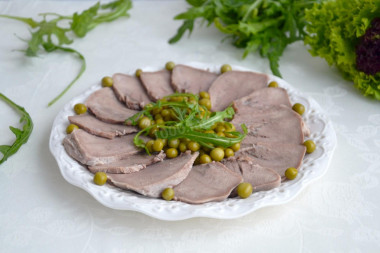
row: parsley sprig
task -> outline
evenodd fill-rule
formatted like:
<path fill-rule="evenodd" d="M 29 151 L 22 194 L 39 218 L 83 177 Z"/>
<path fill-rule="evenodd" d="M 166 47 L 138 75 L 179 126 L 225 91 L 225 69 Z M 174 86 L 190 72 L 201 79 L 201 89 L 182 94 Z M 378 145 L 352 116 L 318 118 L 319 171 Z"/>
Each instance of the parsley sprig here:
<path fill-rule="evenodd" d="M 72 54 L 78 57 L 82 64 L 81 68 L 76 76 L 73 80 L 59 95 L 49 102 L 48 107 L 55 103 L 58 99 L 62 97 L 83 74 L 86 68 L 86 62 L 84 56 L 75 49 L 64 46 L 74 42 L 70 33 L 74 33 L 78 37 L 82 38 L 90 31 L 100 24 L 106 22 L 110 22 L 121 17 L 128 17 L 128 11 L 132 6 L 131 0 L 117 0 L 107 4 L 103 4 L 97 3 L 88 9 L 80 13 L 75 13 L 71 16 L 65 16 L 54 13 L 43 13 L 39 15 L 43 18 L 39 22 L 31 18 L 20 17 L 5 15 L 0 15 L 1 18 L 6 18 L 16 20 L 27 24 L 31 29 L 31 38 L 27 41 L 28 45 L 27 49 L 23 50 L 28 57 L 32 57 L 36 56 L 43 50 L 49 53 L 57 50 Z"/>

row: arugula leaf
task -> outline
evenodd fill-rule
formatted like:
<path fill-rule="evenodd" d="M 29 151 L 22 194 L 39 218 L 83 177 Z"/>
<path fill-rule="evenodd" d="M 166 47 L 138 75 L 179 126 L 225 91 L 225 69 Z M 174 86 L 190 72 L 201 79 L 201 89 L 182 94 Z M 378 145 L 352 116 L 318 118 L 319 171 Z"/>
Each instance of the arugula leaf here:
<path fill-rule="evenodd" d="M 210 0 L 206 1 L 196 0 L 189 0 L 188 2 L 192 7 L 185 12 L 179 14 L 173 19 L 180 20 L 184 20 L 182 26 L 178 29 L 176 34 L 168 41 L 171 44 L 178 42 L 182 37 L 186 31 L 192 32 L 195 20 L 200 19 L 207 21 L 208 25 L 212 24 L 223 33 L 227 34 L 233 45 L 239 48 L 244 48 L 243 59 L 249 54 L 258 51 L 262 57 L 268 58 L 272 72 L 276 75 L 282 77 L 279 68 L 279 60 L 287 46 L 295 41 L 302 40 L 305 34 L 304 29 L 305 25 L 304 14 L 305 9 L 312 6 L 317 0 L 283 0 L 279 1 L 269 0 Z"/>
<path fill-rule="evenodd" d="M 64 45 L 70 45 L 74 40 L 69 36 L 72 31 L 77 37 L 84 37 L 87 33 L 98 25 L 105 22 L 110 22 L 121 17 L 129 16 L 127 12 L 132 6 L 131 0 L 118 0 L 105 4 L 97 3 L 88 9 L 80 13 L 75 13 L 71 16 L 65 16 L 54 13 L 41 13 L 42 21 L 38 22 L 30 18 L 19 17 L 7 15 L 0 15 L 0 18 L 6 18 L 16 20 L 24 23 L 28 25 L 32 28 L 30 41 L 27 41 L 28 47 L 24 50 L 27 57 L 37 56 L 42 49 L 48 52 L 52 52 L 58 50 L 76 55 L 81 60 L 82 64 L 78 74 L 62 92 L 47 105 L 50 106 L 66 93 L 69 88 L 79 79 L 86 69 L 86 64 L 84 56 L 75 49 L 64 47 Z M 70 26 L 60 24 L 62 20 L 69 21 Z"/>
<path fill-rule="evenodd" d="M 0 94 L 0 98 L 13 108 L 19 113 L 21 114 L 20 123 L 24 123 L 22 130 L 11 126 L 9 127 L 11 131 L 15 134 L 16 138 L 15 142 L 11 145 L 0 145 L 0 151 L 3 155 L 2 159 L 0 160 L 0 164 L 1 164 L 7 160 L 7 159 L 18 151 L 20 147 L 28 141 L 29 137 L 32 132 L 33 128 L 33 123 L 31 118 L 24 108 L 16 104 L 11 100 L 1 93 Z"/>

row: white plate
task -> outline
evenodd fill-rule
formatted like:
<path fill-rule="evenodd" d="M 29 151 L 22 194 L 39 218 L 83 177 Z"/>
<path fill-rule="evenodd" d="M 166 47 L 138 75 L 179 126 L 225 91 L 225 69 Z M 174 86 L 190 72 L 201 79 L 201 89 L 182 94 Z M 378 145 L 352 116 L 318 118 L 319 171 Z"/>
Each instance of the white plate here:
<path fill-rule="evenodd" d="M 93 175 L 84 167 L 68 156 L 62 144 L 63 139 L 66 135 L 65 130 L 68 124 L 68 116 L 73 115 L 73 106 L 77 103 L 83 103 L 91 93 L 101 88 L 100 84 L 92 86 L 88 91 L 73 99 L 59 112 L 53 124 L 50 139 L 50 149 L 57 162 L 63 177 L 70 183 L 83 189 L 89 193 L 102 204 L 110 208 L 116 209 L 137 211 L 161 220 L 182 220 L 194 217 L 208 217 L 222 219 L 231 219 L 243 216 L 265 206 L 278 205 L 288 202 L 301 192 L 303 188 L 314 180 L 324 175 L 327 170 L 336 145 L 336 136 L 331 123 L 317 103 L 311 98 L 306 96 L 278 77 L 270 76 L 272 80 L 277 81 L 281 87 L 285 88 L 288 92 L 292 103 L 300 102 L 305 106 L 306 110 L 303 117 L 311 132 L 310 138 L 315 141 L 317 148 L 312 154 L 306 154 L 296 179 L 282 183 L 279 187 L 269 191 L 257 192 L 246 199 L 230 199 L 220 202 L 214 202 L 197 205 L 193 205 L 175 201 L 167 201 L 159 199 L 148 198 L 132 192 L 123 190 L 110 185 L 98 186 L 93 183 Z M 220 66 L 197 63 L 187 63 L 186 65 L 209 70 L 217 73 Z M 244 70 L 253 71 L 238 66 L 231 66 L 236 70 Z M 145 68 L 144 71 L 152 71 L 159 70 L 159 68 Z"/>

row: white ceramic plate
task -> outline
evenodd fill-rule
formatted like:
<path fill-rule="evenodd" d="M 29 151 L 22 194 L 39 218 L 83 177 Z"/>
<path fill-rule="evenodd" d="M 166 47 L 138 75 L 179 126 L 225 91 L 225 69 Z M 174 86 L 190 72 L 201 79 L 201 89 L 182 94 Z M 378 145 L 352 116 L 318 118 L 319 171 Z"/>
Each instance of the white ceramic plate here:
<path fill-rule="evenodd" d="M 95 85 L 83 94 L 71 100 L 58 114 L 53 124 L 50 139 L 50 149 L 57 162 L 63 177 L 70 183 L 83 189 L 89 193 L 102 204 L 110 208 L 116 209 L 137 211 L 161 220 L 181 220 L 196 217 L 207 217 L 223 219 L 231 219 L 243 216 L 265 206 L 278 205 L 288 202 L 301 192 L 303 188 L 314 180 L 324 175 L 327 170 L 336 145 L 336 136 L 331 123 L 317 103 L 311 98 L 306 96 L 278 77 L 270 76 L 272 80 L 278 81 L 280 87 L 285 88 L 288 92 L 292 103 L 300 102 L 307 107 L 303 117 L 311 132 L 310 138 L 315 141 L 317 148 L 312 154 L 307 154 L 295 180 L 284 182 L 278 188 L 267 191 L 254 193 L 247 199 L 230 199 L 220 202 L 214 202 L 198 205 L 192 205 L 180 202 L 149 198 L 129 191 L 122 190 L 110 185 L 98 186 L 93 183 L 93 175 L 84 167 L 68 156 L 62 144 L 63 139 L 66 135 L 65 130 L 68 124 L 68 116 L 73 115 L 73 106 L 77 103 L 83 103 L 91 93 L 101 88 L 100 84 Z M 208 70 L 217 73 L 220 66 L 197 63 L 186 63 L 186 65 Z M 160 69 L 151 67 L 143 69 L 145 71 L 154 71 Z M 236 66 L 231 66 L 236 70 L 250 70 Z"/>

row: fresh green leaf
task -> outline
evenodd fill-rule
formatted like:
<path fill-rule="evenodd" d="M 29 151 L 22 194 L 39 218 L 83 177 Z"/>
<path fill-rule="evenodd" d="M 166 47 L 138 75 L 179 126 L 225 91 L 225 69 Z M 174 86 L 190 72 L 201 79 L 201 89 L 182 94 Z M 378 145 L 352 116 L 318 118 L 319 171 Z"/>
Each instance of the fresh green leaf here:
<path fill-rule="evenodd" d="M 14 109 L 20 114 L 21 114 L 20 123 L 24 123 L 22 129 L 19 129 L 11 126 L 9 127 L 11 131 L 15 134 L 16 138 L 16 139 L 12 145 L 0 145 L 0 151 L 3 155 L 2 159 L 0 160 L 0 164 L 1 164 L 6 161 L 9 157 L 13 155 L 18 151 L 20 147 L 28 141 L 29 137 L 32 132 L 33 128 L 33 123 L 31 118 L 24 108 L 16 104 L 11 100 L 1 93 L 0 94 L 0 99 L 1 99 Z"/>
<path fill-rule="evenodd" d="M 219 0 L 197 1 L 187 1 L 192 6 L 186 11 L 175 16 L 175 20 L 183 20 L 183 24 L 178 30 L 175 36 L 168 43 L 176 43 L 181 39 L 186 30 L 192 31 L 195 20 L 200 19 L 209 23 L 214 23 L 215 27 L 223 33 L 228 35 L 231 40 L 233 45 L 239 48 L 244 48 L 243 59 L 250 53 L 259 52 L 261 56 L 269 59 L 271 70 L 276 76 L 281 76 L 279 69 L 279 60 L 283 52 L 287 45 L 298 40 L 302 40 L 305 34 L 304 29 L 305 25 L 304 16 L 304 11 L 319 0 L 283 0 L 279 1 L 269 0 Z"/>

